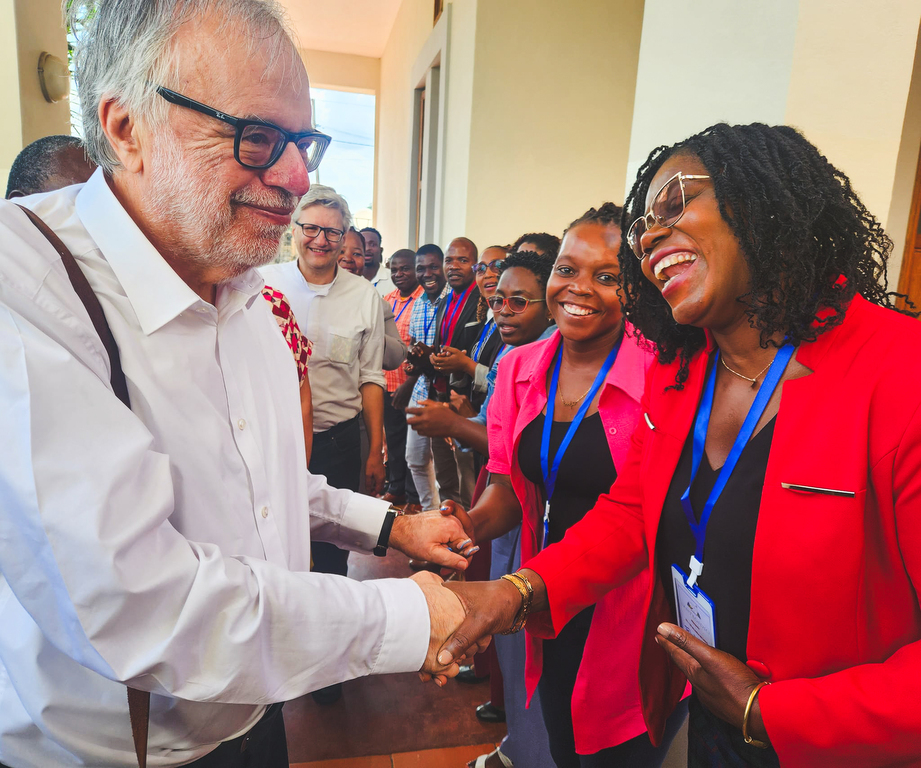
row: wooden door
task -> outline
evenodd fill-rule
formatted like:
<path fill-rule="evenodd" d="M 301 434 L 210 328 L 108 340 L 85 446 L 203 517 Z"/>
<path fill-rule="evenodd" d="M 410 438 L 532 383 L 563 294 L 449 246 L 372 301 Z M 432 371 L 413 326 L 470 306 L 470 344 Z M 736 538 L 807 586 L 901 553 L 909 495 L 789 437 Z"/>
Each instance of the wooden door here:
<path fill-rule="evenodd" d="M 916 172 L 909 223 L 905 244 L 905 249 L 898 286 L 898 292 L 907 296 L 914 305 L 915 310 L 921 310 L 921 156 L 919 156 L 919 163 Z M 904 301 L 900 300 L 899 305 L 905 307 Z"/>

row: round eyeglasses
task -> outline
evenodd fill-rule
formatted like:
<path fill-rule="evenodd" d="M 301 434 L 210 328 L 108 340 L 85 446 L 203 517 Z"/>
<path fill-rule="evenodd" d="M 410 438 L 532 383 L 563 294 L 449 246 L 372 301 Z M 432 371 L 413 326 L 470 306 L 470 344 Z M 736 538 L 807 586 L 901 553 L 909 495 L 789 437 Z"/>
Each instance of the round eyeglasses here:
<path fill-rule="evenodd" d="M 545 299 L 531 299 L 521 296 L 501 297 L 503 296 L 494 295 L 487 299 L 487 304 L 494 314 L 498 314 L 507 306 L 512 313 L 517 314 L 523 313 L 532 303 L 543 303 Z"/>
<path fill-rule="evenodd" d="M 231 125 L 235 128 L 234 149 L 235 160 L 244 167 L 259 170 L 269 168 L 277 162 L 289 143 L 294 143 L 309 173 L 317 169 L 331 141 L 331 137 L 318 131 L 309 131 L 301 133 L 292 133 L 265 121 L 236 118 L 162 86 L 157 86 L 157 93 L 169 103 L 196 111 Z"/>
<path fill-rule="evenodd" d="M 636 257 L 641 260 L 646 256 L 641 243 L 641 238 L 652 226 L 669 227 L 674 226 L 684 214 L 687 202 L 685 187 L 685 181 L 710 179 L 710 175 L 689 175 L 679 172 L 664 183 L 657 193 L 647 212 L 632 223 L 627 233 L 627 242 Z"/>
<path fill-rule="evenodd" d="M 488 270 L 499 271 L 503 269 L 505 263 L 505 259 L 497 259 L 487 263 L 483 262 L 479 262 L 474 265 L 472 269 L 475 274 L 480 274 L 484 273 Z"/>

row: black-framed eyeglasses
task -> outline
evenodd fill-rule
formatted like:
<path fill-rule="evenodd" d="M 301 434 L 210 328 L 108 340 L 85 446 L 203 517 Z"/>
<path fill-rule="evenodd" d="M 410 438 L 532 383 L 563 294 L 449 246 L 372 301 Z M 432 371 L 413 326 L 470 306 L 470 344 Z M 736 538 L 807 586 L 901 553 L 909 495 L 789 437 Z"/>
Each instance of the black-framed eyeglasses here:
<path fill-rule="evenodd" d="M 312 224 L 306 224 L 299 222 L 294 223 L 300 227 L 306 239 L 310 240 L 318 237 L 321 232 L 324 234 L 328 243 L 333 244 L 339 243 L 342 239 L 344 235 L 343 231 L 339 229 L 327 227 L 323 227 Z"/>
<path fill-rule="evenodd" d="M 501 271 L 504 266 L 505 260 L 503 259 L 497 259 L 487 263 L 479 262 L 474 265 L 472 269 L 475 274 L 479 274 L 484 273 L 488 270 Z"/>
<path fill-rule="evenodd" d="M 487 299 L 487 303 L 494 314 L 499 314 L 507 304 L 510 311 L 515 314 L 523 313 L 532 303 L 543 303 L 545 299 L 531 299 L 521 296 L 501 297 L 503 296 L 494 295 Z"/>
<path fill-rule="evenodd" d="M 283 153 L 288 143 L 294 143 L 300 153 L 308 172 L 316 171 L 331 141 L 331 137 L 318 131 L 309 131 L 301 133 L 292 133 L 268 122 L 234 117 L 162 86 L 157 86 L 157 93 L 169 103 L 191 109 L 231 125 L 235 128 L 234 149 L 235 160 L 242 166 L 253 169 L 266 169 L 276 163 Z"/>
<path fill-rule="evenodd" d="M 641 260 L 646 257 L 641 242 L 642 235 L 655 224 L 661 227 L 670 227 L 677 223 L 684 214 L 687 202 L 685 187 L 685 181 L 710 179 L 710 175 L 690 175 L 678 172 L 664 183 L 655 196 L 647 212 L 632 223 L 627 234 L 627 242 L 636 257 Z"/>

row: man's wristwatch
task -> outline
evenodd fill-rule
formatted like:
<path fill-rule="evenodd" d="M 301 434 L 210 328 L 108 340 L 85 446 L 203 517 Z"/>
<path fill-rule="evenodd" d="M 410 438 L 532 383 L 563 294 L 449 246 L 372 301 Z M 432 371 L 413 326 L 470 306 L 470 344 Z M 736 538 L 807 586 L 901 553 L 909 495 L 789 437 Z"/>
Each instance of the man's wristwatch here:
<path fill-rule="evenodd" d="M 403 510 L 391 506 L 387 511 L 377 544 L 372 551 L 375 556 L 380 557 L 385 557 L 387 553 L 392 529 L 396 517 L 404 514 Z"/>

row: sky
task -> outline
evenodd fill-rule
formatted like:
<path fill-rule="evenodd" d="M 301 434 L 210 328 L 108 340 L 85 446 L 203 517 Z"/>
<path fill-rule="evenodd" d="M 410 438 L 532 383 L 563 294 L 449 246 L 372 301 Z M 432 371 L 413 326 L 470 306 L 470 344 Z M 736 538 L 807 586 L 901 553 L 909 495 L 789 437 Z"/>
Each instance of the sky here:
<path fill-rule="evenodd" d="M 353 211 L 364 208 L 371 208 L 373 197 L 375 107 L 375 97 L 371 95 L 312 88 L 311 93 L 314 104 L 314 121 L 317 129 L 332 136 L 333 140 L 318 170 L 320 183 L 334 187 L 346 200 Z M 316 173 L 311 175 L 312 181 L 316 181 Z"/>

